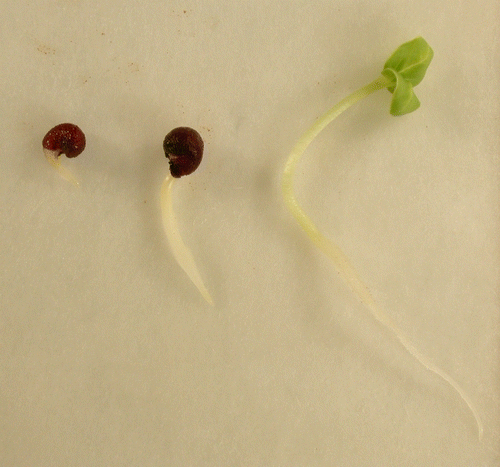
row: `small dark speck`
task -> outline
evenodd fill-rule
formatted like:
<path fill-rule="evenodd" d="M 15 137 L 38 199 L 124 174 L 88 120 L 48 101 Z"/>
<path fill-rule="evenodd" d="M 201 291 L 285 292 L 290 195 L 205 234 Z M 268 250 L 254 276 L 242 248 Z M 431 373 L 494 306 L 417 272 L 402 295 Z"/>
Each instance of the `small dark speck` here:
<path fill-rule="evenodd" d="M 37 49 L 40 53 L 47 55 L 55 55 L 56 51 L 52 48 L 48 46 L 42 44 L 38 46 Z"/>

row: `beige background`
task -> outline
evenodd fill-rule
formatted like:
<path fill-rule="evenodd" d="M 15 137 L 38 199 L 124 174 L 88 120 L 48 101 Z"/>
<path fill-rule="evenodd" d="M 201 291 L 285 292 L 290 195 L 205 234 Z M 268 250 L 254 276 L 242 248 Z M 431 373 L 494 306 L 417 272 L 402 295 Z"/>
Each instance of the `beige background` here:
<path fill-rule="evenodd" d="M 499 299 L 499 214 L 498 203 L 500 7 L 497 1 L 255 1 L 20 1 L 4 0 L 0 5 L 2 21 L 0 63 L 0 464 L 7 466 L 459 466 L 500 466 Z M 412 359 L 346 288 L 327 259 L 315 250 L 283 206 L 278 185 L 286 156 L 302 131 L 339 99 L 375 78 L 396 46 L 421 34 L 436 52 L 426 77 L 415 91 L 423 104 L 417 112 L 397 119 L 388 114 L 390 95 L 384 90 L 354 107 L 323 132 L 304 157 L 296 177 L 297 197 L 320 228 L 346 251 L 378 301 L 423 352 L 460 383 L 476 405 L 486 427 L 483 443 L 478 442 L 474 418 L 451 388 Z M 176 210 L 186 243 L 191 247 L 216 306 L 210 309 L 176 264 L 164 240 L 159 213 L 159 186 L 168 169 L 161 146 L 164 135 L 179 124 L 197 127 L 205 140 L 206 152 L 200 170 L 175 186 Z M 89 143 L 80 158 L 62 161 L 83 183 L 80 191 L 58 177 L 42 156 L 41 139 L 53 125 L 67 121 L 79 124 Z"/>

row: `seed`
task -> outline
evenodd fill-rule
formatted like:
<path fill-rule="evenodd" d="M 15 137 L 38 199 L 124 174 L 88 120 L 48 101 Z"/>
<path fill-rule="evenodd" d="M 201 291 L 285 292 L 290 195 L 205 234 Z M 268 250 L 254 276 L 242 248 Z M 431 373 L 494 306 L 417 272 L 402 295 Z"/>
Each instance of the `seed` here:
<path fill-rule="evenodd" d="M 165 155 L 169 161 L 171 175 L 176 178 L 193 173 L 201 163 L 204 145 L 203 141 L 199 133 L 194 129 L 187 127 L 178 127 L 169 132 L 164 139 L 163 146 Z"/>
<path fill-rule="evenodd" d="M 86 145 L 85 135 L 79 127 L 70 123 L 62 123 L 51 129 L 45 136 L 42 142 L 43 148 L 53 152 L 52 157 L 59 157 L 60 154 L 64 154 L 69 158 L 73 158 L 82 153 Z"/>
<path fill-rule="evenodd" d="M 42 141 L 43 151 L 48 161 L 57 171 L 61 177 L 79 187 L 79 183 L 69 170 L 62 166 L 59 159 L 60 154 L 64 154 L 69 158 L 73 158 L 82 153 L 86 145 L 85 135 L 79 127 L 70 123 L 62 123 L 51 129 L 45 136 Z"/>

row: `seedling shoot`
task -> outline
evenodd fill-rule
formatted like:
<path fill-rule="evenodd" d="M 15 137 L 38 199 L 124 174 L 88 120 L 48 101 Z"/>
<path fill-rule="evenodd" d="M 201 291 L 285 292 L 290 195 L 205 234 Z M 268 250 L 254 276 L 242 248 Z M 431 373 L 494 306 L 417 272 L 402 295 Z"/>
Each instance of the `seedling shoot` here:
<path fill-rule="evenodd" d="M 213 301 L 203 282 L 191 252 L 184 243 L 179 231 L 173 207 L 172 196 L 174 183 L 176 179 L 194 172 L 201 162 L 203 154 L 204 144 L 200 134 L 192 128 L 184 127 L 179 127 L 174 129 L 166 135 L 163 144 L 165 155 L 169 161 L 170 173 L 166 177 L 161 188 L 161 205 L 163 225 L 174 256 L 177 262 L 186 273 L 208 303 L 213 305 Z"/>
<path fill-rule="evenodd" d="M 394 116 L 401 116 L 419 109 L 420 103 L 412 89 L 421 82 L 433 57 L 433 50 L 421 36 L 413 40 L 402 44 L 387 61 L 379 77 L 342 100 L 321 117 L 306 131 L 293 148 L 286 163 L 282 180 L 282 191 L 285 203 L 289 210 L 315 245 L 332 260 L 339 274 L 359 299 L 369 310 L 374 318 L 393 333 L 408 352 L 426 368 L 446 381 L 460 396 L 471 411 L 477 424 L 479 439 L 483 436 L 483 425 L 476 409 L 466 393 L 449 375 L 435 365 L 417 350 L 406 335 L 399 329 L 395 323 L 375 302 L 368 288 L 363 282 L 349 259 L 337 245 L 321 233 L 297 202 L 293 188 L 293 179 L 297 164 L 307 148 L 314 139 L 329 123 L 354 104 L 378 90 L 388 89 L 392 95 L 390 113 Z"/>
<path fill-rule="evenodd" d="M 44 153 L 48 161 L 57 171 L 61 177 L 79 187 L 79 183 L 70 171 L 60 164 L 60 155 L 63 154 L 72 159 L 82 153 L 86 145 L 85 135 L 79 127 L 70 123 L 62 123 L 51 129 L 44 137 L 42 143 Z"/>

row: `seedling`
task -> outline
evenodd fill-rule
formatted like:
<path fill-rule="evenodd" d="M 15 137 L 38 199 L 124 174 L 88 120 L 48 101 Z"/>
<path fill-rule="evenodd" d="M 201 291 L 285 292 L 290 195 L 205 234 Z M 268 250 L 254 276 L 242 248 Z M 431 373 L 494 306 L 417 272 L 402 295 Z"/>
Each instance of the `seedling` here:
<path fill-rule="evenodd" d="M 173 186 L 176 179 L 194 172 L 201 162 L 203 154 L 204 144 L 200 134 L 192 128 L 180 127 L 174 129 L 166 135 L 163 144 L 164 151 L 170 165 L 170 173 L 166 177 L 161 188 L 161 204 L 163 225 L 174 256 L 180 266 L 186 273 L 208 303 L 213 305 L 213 301 L 202 280 L 191 251 L 184 243 L 180 234 L 173 208 L 172 195 Z"/>
<path fill-rule="evenodd" d="M 401 45 L 386 62 L 379 77 L 342 100 L 321 117 L 306 131 L 293 148 L 285 166 L 282 182 L 282 191 L 286 205 L 314 244 L 332 260 L 338 272 L 354 293 L 369 310 L 374 318 L 393 333 L 407 351 L 427 369 L 445 380 L 460 396 L 471 411 L 477 424 L 479 439 L 483 434 L 483 426 L 477 411 L 466 393 L 452 378 L 419 352 L 404 333 L 400 330 L 394 322 L 375 302 L 368 288 L 363 282 L 349 259 L 336 244 L 321 233 L 299 205 L 293 192 L 293 179 L 297 163 L 311 142 L 328 124 L 355 103 L 380 89 L 388 89 L 392 94 L 390 113 L 394 116 L 400 116 L 414 111 L 421 105 L 412 88 L 421 82 L 433 57 L 433 50 L 421 36 L 413 40 Z"/>
<path fill-rule="evenodd" d="M 70 123 L 62 123 L 51 129 L 44 137 L 42 143 L 44 153 L 48 161 L 57 171 L 61 177 L 79 187 L 79 183 L 70 171 L 61 165 L 59 157 L 63 154 L 72 159 L 82 153 L 86 145 L 85 135 L 79 127 Z"/>

